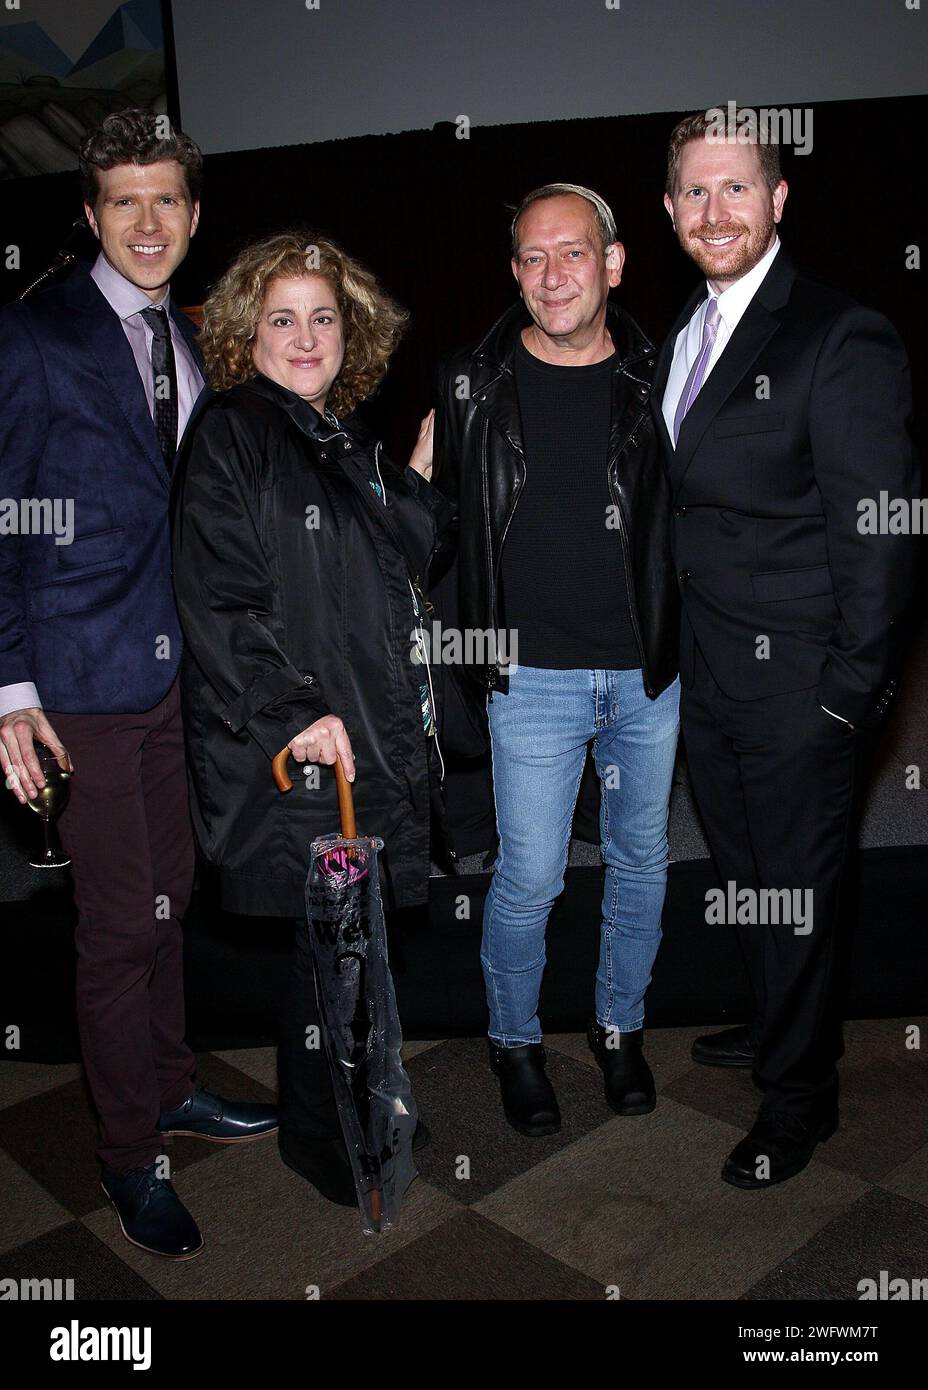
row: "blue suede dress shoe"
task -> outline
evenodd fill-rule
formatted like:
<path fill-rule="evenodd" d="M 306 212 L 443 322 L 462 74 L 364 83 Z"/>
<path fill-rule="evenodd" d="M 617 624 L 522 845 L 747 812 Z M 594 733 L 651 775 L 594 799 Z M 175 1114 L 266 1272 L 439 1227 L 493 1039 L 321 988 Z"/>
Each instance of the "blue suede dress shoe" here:
<path fill-rule="evenodd" d="M 277 1107 L 267 1104 L 229 1101 L 198 1086 L 182 1105 L 172 1110 L 160 1112 L 158 1127 L 163 1134 L 197 1137 L 216 1143 L 226 1143 L 257 1139 L 276 1132 L 278 1128 Z"/>
<path fill-rule="evenodd" d="M 121 1170 L 104 1166 L 101 1181 L 101 1187 L 115 1209 L 123 1233 L 130 1242 L 148 1252 L 177 1260 L 192 1259 L 203 1249 L 204 1242 L 196 1224 L 177 1196 L 170 1181 L 157 1175 L 155 1162 L 146 1167 Z"/>

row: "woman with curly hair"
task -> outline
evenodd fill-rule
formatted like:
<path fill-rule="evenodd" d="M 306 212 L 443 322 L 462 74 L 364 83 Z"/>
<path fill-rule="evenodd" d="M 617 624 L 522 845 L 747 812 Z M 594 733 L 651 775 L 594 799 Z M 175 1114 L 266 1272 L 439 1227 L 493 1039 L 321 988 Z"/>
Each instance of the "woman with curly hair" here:
<path fill-rule="evenodd" d="M 359 832 L 382 837 L 385 901 L 396 908 L 426 901 L 428 887 L 430 790 L 440 758 L 429 668 L 415 660 L 411 638 L 424 611 L 421 584 L 450 509 L 430 483 L 431 417 L 425 417 L 409 468 L 394 468 L 354 411 L 379 383 L 408 318 L 365 269 L 329 240 L 283 233 L 244 249 L 205 302 L 202 345 L 212 396 L 183 443 L 173 509 L 175 588 L 186 644 L 182 683 L 195 830 L 203 859 L 217 871 L 223 907 L 231 912 L 293 918 L 298 925 L 291 993 L 282 1018 L 279 1063 L 280 1148 L 283 1159 L 332 1200 L 354 1205 L 354 1186 L 323 1049 L 308 1046 L 318 1018 L 303 900 L 312 842 L 339 824 L 334 774 L 308 766 L 289 797 L 277 793 L 270 762 L 285 745 L 302 764 L 332 764 L 338 755 L 354 788 Z"/>

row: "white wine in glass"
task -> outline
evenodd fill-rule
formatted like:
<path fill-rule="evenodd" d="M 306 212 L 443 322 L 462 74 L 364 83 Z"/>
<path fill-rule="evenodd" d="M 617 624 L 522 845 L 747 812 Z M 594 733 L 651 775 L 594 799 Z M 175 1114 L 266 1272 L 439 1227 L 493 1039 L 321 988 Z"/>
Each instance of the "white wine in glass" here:
<path fill-rule="evenodd" d="M 70 773 L 61 768 L 56 758 L 44 744 L 35 743 L 35 751 L 45 779 L 45 785 L 37 790 L 36 796 L 26 803 L 40 816 L 43 822 L 45 852 L 40 860 L 30 859 L 30 866 L 36 868 L 55 868 L 67 866 L 71 861 L 60 849 L 52 845 L 52 832 L 51 823 L 66 806 L 69 796 Z"/>

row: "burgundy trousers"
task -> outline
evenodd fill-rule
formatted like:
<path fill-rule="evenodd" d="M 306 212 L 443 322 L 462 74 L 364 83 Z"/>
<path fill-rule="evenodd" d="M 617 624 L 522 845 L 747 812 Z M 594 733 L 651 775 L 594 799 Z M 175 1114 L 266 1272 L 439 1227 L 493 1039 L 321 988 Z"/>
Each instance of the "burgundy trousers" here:
<path fill-rule="evenodd" d="M 148 1165 L 164 1150 L 157 1124 L 160 1111 L 180 1105 L 192 1091 L 195 1060 L 185 1042 L 181 922 L 193 891 L 194 852 L 188 805 L 179 694 L 177 681 L 156 707 L 143 713 L 90 715 L 46 712 L 74 763 L 69 802 L 57 823 L 63 846 L 70 857 L 77 910 L 77 1017 L 85 1071 L 101 1126 L 100 1160 L 117 1169 Z"/>

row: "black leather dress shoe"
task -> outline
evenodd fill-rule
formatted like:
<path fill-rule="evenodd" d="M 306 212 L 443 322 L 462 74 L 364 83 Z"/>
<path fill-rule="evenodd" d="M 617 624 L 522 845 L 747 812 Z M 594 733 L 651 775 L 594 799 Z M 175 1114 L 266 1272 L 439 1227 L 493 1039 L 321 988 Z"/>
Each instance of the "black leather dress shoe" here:
<path fill-rule="evenodd" d="M 782 1111 L 761 1112 L 747 1136 L 737 1144 L 724 1164 L 721 1176 L 727 1182 L 742 1189 L 760 1189 L 782 1182 L 802 1171 L 810 1161 L 817 1143 L 826 1141 L 838 1129 L 838 1114 L 833 1110 L 820 1117 L 809 1118 Z"/>
<path fill-rule="evenodd" d="M 750 1040 L 750 1029 L 746 1026 L 736 1026 L 714 1034 L 699 1036 L 692 1045 L 691 1054 L 694 1060 L 702 1064 L 722 1067 L 750 1069 L 754 1064 L 755 1050 Z"/>
<path fill-rule="evenodd" d="M 507 1121 L 519 1132 L 532 1138 L 557 1133 L 561 1127 L 561 1117 L 553 1088 L 545 1072 L 546 1054 L 542 1043 L 528 1044 L 515 1047 L 504 1047 L 489 1039 L 490 1067 L 499 1080 L 503 1108 Z"/>
<path fill-rule="evenodd" d="M 588 1043 L 603 1073 L 606 1100 L 616 1114 L 627 1116 L 647 1114 L 653 1111 L 656 1105 L 656 1094 L 653 1076 L 643 1054 L 643 1029 L 622 1033 L 614 1029 L 606 1029 L 594 1019 L 589 1022 L 587 1034 Z"/>
<path fill-rule="evenodd" d="M 216 1143 L 236 1142 L 261 1138 L 276 1131 L 278 1127 L 277 1108 L 269 1104 L 229 1101 L 198 1086 L 181 1106 L 169 1111 L 163 1111 L 159 1117 L 158 1128 L 163 1134 L 197 1137 Z"/>
<path fill-rule="evenodd" d="M 193 1259 L 203 1248 L 204 1242 L 196 1224 L 177 1196 L 170 1181 L 157 1175 L 155 1162 L 145 1167 L 120 1170 L 104 1166 L 101 1181 L 101 1187 L 115 1209 L 123 1233 L 132 1244 L 151 1253 L 176 1260 Z"/>

